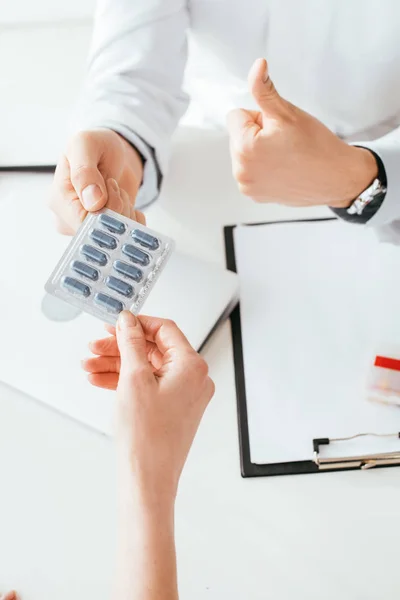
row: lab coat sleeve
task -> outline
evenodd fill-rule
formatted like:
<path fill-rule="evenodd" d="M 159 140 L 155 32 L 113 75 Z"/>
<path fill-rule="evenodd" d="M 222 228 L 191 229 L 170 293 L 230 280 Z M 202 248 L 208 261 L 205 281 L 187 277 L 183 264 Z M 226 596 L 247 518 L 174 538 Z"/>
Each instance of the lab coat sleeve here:
<path fill-rule="evenodd" d="M 398 236 L 400 232 L 400 128 L 397 128 L 385 136 L 376 140 L 369 142 L 359 142 L 357 145 L 369 148 L 375 152 L 381 159 L 384 165 L 387 177 L 387 192 L 384 200 L 381 206 L 374 216 L 368 221 L 368 225 L 388 232 L 390 228 Z"/>
<path fill-rule="evenodd" d="M 100 0 L 97 7 L 86 83 L 72 124 L 75 130 L 103 127 L 115 130 L 136 147 L 145 159 L 143 184 L 138 196 L 138 205 L 143 207 L 157 197 L 161 174 L 165 173 L 168 160 L 170 139 L 188 104 L 188 97 L 182 90 L 183 75 L 187 57 L 187 32 L 189 21 L 187 2 L 183 0 Z"/>

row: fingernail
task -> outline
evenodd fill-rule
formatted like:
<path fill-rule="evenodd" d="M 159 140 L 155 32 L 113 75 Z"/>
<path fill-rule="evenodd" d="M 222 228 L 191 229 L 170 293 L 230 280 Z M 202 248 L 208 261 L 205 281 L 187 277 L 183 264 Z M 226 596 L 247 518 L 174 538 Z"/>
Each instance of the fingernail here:
<path fill-rule="evenodd" d="M 114 179 L 110 178 L 109 180 L 108 178 L 108 183 L 113 190 L 115 192 L 119 192 L 119 187 L 117 181 Z"/>
<path fill-rule="evenodd" d="M 102 197 L 102 192 L 99 186 L 95 184 L 91 184 L 84 188 L 82 192 L 82 202 L 85 209 L 89 211 L 94 209 L 98 204 Z"/>
<path fill-rule="evenodd" d="M 137 319 L 135 315 L 129 311 L 122 311 L 119 316 L 118 320 L 117 325 L 120 330 L 125 328 L 132 327 L 136 326 L 137 322 Z"/>

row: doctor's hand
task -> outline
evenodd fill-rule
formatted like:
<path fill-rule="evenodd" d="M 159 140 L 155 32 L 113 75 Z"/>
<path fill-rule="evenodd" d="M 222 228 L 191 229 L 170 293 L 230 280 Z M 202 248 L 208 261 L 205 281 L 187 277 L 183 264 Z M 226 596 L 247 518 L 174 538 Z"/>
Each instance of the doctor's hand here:
<path fill-rule="evenodd" d="M 133 205 L 142 180 L 143 170 L 142 160 L 139 154 L 125 139 L 115 132 L 106 128 L 80 132 L 71 139 L 65 153 L 61 158 L 57 166 L 51 192 L 50 207 L 57 217 L 57 230 L 70 236 L 75 233 L 88 212 L 94 212 L 105 206 L 128 217 L 138 220 Z"/>
<path fill-rule="evenodd" d="M 207 364 L 191 346 L 185 336 L 172 321 L 142 316 L 138 318 L 125 311 L 120 314 L 116 330 L 106 327 L 114 335 L 92 343 L 89 348 L 97 356 L 83 361 L 83 368 L 90 373 L 89 381 L 94 385 L 110 389 L 117 389 L 117 444 L 122 453 L 122 458 L 134 472 L 135 480 L 141 492 L 151 491 L 171 498 L 175 496 L 179 478 L 203 414 L 214 393 L 214 385 L 208 374 Z"/>
<path fill-rule="evenodd" d="M 369 186 L 377 175 L 377 167 L 374 156 L 367 150 L 350 146 L 341 140 L 319 121 L 280 96 L 268 74 L 268 65 L 264 59 L 257 59 L 249 73 L 249 84 L 251 92 L 259 107 L 259 112 L 240 109 L 231 111 L 228 117 L 233 173 L 241 192 L 259 202 L 280 203 L 294 206 L 327 205 L 334 207 L 346 207 L 363 191 Z"/>

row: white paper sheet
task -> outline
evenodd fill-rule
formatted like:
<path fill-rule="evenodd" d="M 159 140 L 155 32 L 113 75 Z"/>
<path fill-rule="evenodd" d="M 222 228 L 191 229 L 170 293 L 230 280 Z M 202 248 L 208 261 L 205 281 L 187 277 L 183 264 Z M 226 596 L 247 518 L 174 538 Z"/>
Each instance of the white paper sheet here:
<path fill-rule="evenodd" d="M 293 223 L 237 227 L 234 233 L 236 258 L 240 284 L 242 338 L 251 453 L 251 460 L 258 464 L 312 459 L 313 438 L 348 436 L 363 432 L 393 433 L 400 430 L 400 409 L 366 401 L 365 385 L 369 367 L 381 341 L 400 340 L 400 247 L 379 244 L 372 230 L 335 221 L 309 223 Z M 365 439 L 331 445 L 322 449 L 323 456 L 343 456 L 385 451 L 400 450 L 399 439 Z"/>
<path fill-rule="evenodd" d="M 70 239 L 56 233 L 51 215 L 45 204 L 52 176 L 17 175 L 0 177 L 0 255 L 1 259 L 0 278 L 0 329 L 1 333 L 0 380 L 68 415 L 98 430 L 108 433 L 112 430 L 112 405 L 114 394 L 91 386 L 81 368 L 79 360 L 89 355 L 88 342 L 107 335 L 100 321 L 83 313 L 68 322 L 55 322 L 48 319 L 41 310 L 44 294 L 44 284 Z M 195 347 L 199 347 L 231 302 L 237 298 L 237 277 L 221 268 L 196 258 L 175 252 L 144 307 L 146 314 L 174 319 Z"/>

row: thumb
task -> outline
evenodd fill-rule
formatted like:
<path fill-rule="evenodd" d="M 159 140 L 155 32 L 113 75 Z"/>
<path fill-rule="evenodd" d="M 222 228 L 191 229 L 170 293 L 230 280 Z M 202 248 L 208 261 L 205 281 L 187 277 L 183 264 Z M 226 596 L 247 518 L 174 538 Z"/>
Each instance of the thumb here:
<path fill-rule="evenodd" d="M 267 61 L 262 58 L 258 58 L 254 63 L 249 72 L 248 81 L 250 90 L 253 96 L 264 115 L 273 117 L 282 104 L 283 100 L 278 93 L 269 75 Z"/>
<path fill-rule="evenodd" d="M 116 329 L 116 333 L 118 345 L 121 357 L 121 372 L 127 372 L 134 373 L 139 371 L 143 374 L 148 371 L 149 375 L 153 376 L 152 370 L 148 358 L 146 346 L 146 340 L 144 332 L 140 322 L 130 311 L 122 311 L 119 316 Z"/>
<path fill-rule="evenodd" d="M 70 168 L 70 176 L 71 182 L 82 204 L 87 211 L 93 212 L 99 210 L 104 207 L 107 202 L 108 196 L 104 179 L 98 168 L 101 151 L 97 140 L 88 132 L 82 132 L 73 138 L 67 153 L 67 157 Z"/>

